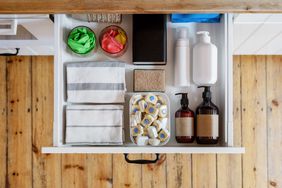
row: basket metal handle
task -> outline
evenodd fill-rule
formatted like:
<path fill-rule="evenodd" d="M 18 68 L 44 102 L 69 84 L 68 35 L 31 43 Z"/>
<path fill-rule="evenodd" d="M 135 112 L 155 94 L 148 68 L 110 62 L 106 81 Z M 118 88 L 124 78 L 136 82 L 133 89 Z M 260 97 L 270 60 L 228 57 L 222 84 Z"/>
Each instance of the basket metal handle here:
<path fill-rule="evenodd" d="M 159 155 L 161 154 L 157 153 L 155 154 L 156 156 L 157 157 L 153 160 L 148 160 L 140 159 L 134 160 L 130 160 L 128 157 L 129 154 L 125 153 L 124 155 L 126 162 L 136 164 L 148 164 L 157 163 L 158 159 L 159 161 Z"/>

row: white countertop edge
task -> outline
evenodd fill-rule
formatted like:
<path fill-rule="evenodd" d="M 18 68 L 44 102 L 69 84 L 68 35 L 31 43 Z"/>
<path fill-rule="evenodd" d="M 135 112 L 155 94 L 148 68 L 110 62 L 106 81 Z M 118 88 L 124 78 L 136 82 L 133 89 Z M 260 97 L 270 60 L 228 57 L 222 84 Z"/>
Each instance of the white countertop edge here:
<path fill-rule="evenodd" d="M 168 153 L 166 154 L 173 153 L 184 153 L 182 154 L 189 153 L 210 154 L 241 154 L 245 153 L 245 148 L 243 147 L 139 147 L 111 146 L 104 147 L 104 146 L 82 147 L 69 147 L 63 146 L 61 147 L 42 147 L 41 153 L 47 153 L 45 154 L 52 153 L 76 153 L 97 154 L 104 154 L 137 153 Z"/>

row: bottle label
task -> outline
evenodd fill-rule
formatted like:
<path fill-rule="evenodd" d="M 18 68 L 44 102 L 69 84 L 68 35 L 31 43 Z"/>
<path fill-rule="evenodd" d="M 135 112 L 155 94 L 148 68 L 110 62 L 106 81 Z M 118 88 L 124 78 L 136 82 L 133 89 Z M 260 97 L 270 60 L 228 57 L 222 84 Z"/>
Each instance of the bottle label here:
<path fill-rule="evenodd" d="M 201 115 L 197 115 L 197 136 L 204 137 L 218 137 L 219 135 L 219 116 L 216 114 L 210 114 L 212 115 L 206 114 L 199 114 Z"/>
<path fill-rule="evenodd" d="M 180 118 L 176 118 L 175 124 L 176 126 L 176 136 L 194 136 L 194 118 L 192 117 L 184 117 Z"/>

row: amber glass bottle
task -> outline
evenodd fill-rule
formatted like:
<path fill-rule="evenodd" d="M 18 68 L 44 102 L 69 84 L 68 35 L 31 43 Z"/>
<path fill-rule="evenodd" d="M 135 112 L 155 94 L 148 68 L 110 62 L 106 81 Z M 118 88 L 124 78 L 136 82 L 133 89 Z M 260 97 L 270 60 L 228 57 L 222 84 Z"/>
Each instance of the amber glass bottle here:
<path fill-rule="evenodd" d="M 175 121 L 176 137 L 175 137 L 177 142 L 180 143 L 192 143 L 194 140 L 195 139 L 194 134 L 194 112 L 188 107 L 189 103 L 188 96 L 187 98 L 187 93 L 178 93 L 175 95 L 182 95 L 181 104 L 181 108 L 175 112 Z"/>
<path fill-rule="evenodd" d="M 198 144 L 216 144 L 218 143 L 219 135 L 219 112 L 218 108 L 211 100 L 211 95 L 210 86 L 201 86 L 197 88 L 205 88 L 204 91 L 202 95 L 203 99 L 203 102 L 197 107 L 196 112 L 196 140 Z"/>

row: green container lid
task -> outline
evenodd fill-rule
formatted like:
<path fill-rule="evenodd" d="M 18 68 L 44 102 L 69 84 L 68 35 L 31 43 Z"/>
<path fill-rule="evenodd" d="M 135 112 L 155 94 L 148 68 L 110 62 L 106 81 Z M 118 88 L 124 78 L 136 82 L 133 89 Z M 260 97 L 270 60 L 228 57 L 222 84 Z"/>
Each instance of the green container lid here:
<path fill-rule="evenodd" d="M 94 32 L 89 28 L 85 26 L 80 26 L 73 28 L 69 34 L 67 43 L 70 49 L 75 53 L 84 55 L 87 54 L 93 50 L 96 46 L 96 37 Z"/>

